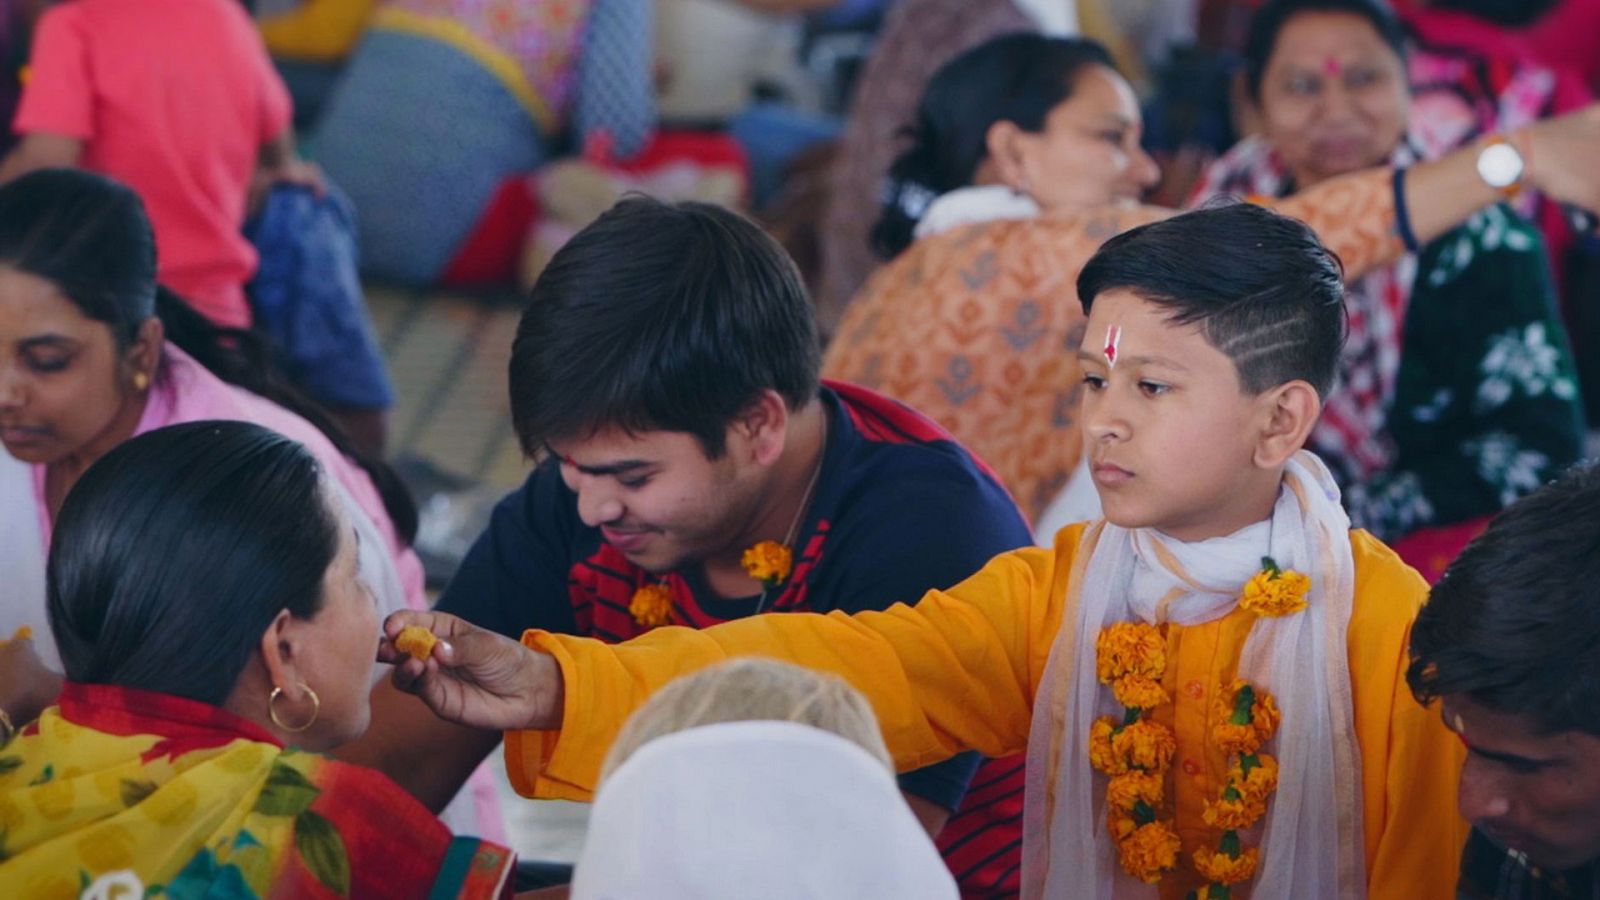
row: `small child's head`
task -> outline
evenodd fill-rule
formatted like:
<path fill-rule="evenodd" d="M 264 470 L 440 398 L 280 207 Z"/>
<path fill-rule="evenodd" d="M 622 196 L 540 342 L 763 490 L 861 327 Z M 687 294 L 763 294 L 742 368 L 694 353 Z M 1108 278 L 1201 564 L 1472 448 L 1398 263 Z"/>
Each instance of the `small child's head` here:
<path fill-rule="evenodd" d="M 520 321 L 509 366 L 511 421 L 529 455 L 548 453 L 562 459 L 562 474 L 578 497 L 578 514 L 637 565 L 663 572 L 724 551 L 741 536 L 771 486 L 773 468 L 787 444 L 792 413 L 814 402 L 819 388 L 820 351 L 810 302 L 794 264 L 769 235 L 731 211 L 699 203 L 668 204 L 636 196 L 620 202 L 564 245 L 539 277 Z"/>
<path fill-rule="evenodd" d="M 665 735 L 709 724 L 758 720 L 792 721 L 836 734 L 855 743 L 893 770 L 876 716 L 865 696 L 839 677 L 764 658 L 738 658 L 675 680 L 657 693 L 626 722 L 612 746 L 602 767 L 602 779 L 647 743 Z"/>
<path fill-rule="evenodd" d="M 1575 471 L 1509 506 L 1448 568 L 1412 627 L 1408 680 L 1419 701 L 1439 700 L 1446 725 L 1459 734 L 1469 749 L 1459 789 L 1460 813 L 1492 838 L 1547 868 L 1573 868 L 1600 858 L 1600 466 Z"/>
<path fill-rule="evenodd" d="M 1154 527 L 1182 540 L 1199 540 L 1232 532 L 1269 516 L 1287 460 L 1303 446 L 1334 380 L 1344 329 L 1342 269 L 1305 224 L 1253 205 L 1235 204 L 1191 212 L 1131 230 L 1109 240 L 1081 271 L 1077 290 L 1089 318 L 1078 358 L 1084 370 L 1084 446 L 1108 521 L 1124 527 Z"/>

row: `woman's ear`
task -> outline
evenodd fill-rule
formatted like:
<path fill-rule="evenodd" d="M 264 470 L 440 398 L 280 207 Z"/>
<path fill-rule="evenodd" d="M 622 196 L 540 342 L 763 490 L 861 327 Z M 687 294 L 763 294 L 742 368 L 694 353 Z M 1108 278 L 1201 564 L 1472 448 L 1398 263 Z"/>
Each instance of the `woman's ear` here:
<path fill-rule="evenodd" d="M 1019 193 L 1031 194 L 1031 182 L 1028 173 L 1028 144 L 1030 135 L 1013 122 L 1002 120 L 991 125 L 986 135 L 986 146 L 992 169 L 1000 183 Z"/>
<path fill-rule="evenodd" d="M 1321 412 L 1321 399 L 1315 388 L 1303 380 L 1295 380 L 1280 386 L 1262 395 L 1264 424 L 1259 434 L 1253 460 L 1258 467 L 1265 468 L 1281 467 L 1304 446 Z"/>
<path fill-rule="evenodd" d="M 298 675 L 297 655 L 292 625 L 293 619 L 288 610 L 280 610 L 262 635 L 259 647 L 264 668 L 273 687 L 281 688 L 293 701 L 300 698 L 300 679 Z"/>
<path fill-rule="evenodd" d="M 137 384 L 142 381 L 137 377 L 143 375 L 142 383 L 146 385 L 153 381 L 160 362 L 165 339 L 163 322 L 156 316 L 151 316 L 142 323 L 132 343 L 125 353 L 124 362 L 131 380 Z"/>

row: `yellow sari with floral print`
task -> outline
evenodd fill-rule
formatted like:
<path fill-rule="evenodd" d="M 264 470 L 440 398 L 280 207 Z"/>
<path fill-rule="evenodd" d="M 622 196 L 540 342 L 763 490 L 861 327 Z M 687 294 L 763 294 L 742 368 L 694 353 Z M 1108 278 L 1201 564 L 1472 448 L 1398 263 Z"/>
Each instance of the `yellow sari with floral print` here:
<path fill-rule="evenodd" d="M 285 747 L 259 727 L 211 705 L 171 696 L 109 686 L 67 684 L 59 702 L 0 751 L 0 881 L 8 895 L 35 898 L 176 898 L 509 897 L 512 854 L 503 848 L 467 838 L 455 839 L 433 815 L 381 774 Z"/>

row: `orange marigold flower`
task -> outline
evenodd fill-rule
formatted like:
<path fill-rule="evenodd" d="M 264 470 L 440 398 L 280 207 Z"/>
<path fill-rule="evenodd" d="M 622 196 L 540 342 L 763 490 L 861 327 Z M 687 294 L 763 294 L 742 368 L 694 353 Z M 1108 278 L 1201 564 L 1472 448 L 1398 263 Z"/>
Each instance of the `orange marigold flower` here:
<path fill-rule="evenodd" d="M 1119 843 L 1119 855 L 1122 866 L 1128 874 L 1148 884 L 1156 884 L 1164 873 L 1175 868 L 1181 847 L 1180 838 L 1163 822 L 1154 822 L 1139 827 L 1131 834 Z"/>
<path fill-rule="evenodd" d="M 648 584 L 637 589 L 630 600 L 629 611 L 638 623 L 647 627 L 655 627 L 665 624 L 669 621 L 673 606 L 670 589 L 662 584 Z"/>
<path fill-rule="evenodd" d="M 1245 585 L 1240 598 L 1240 606 L 1261 616 L 1268 617 L 1284 616 L 1298 612 L 1306 607 L 1310 586 L 1310 577 L 1296 571 L 1267 568 L 1259 572 Z"/>
<path fill-rule="evenodd" d="M 792 570 L 792 553 L 788 547 L 776 541 L 766 540 L 758 543 L 745 550 L 741 558 L 741 565 L 750 576 L 770 586 L 775 586 L 787 580 Z"/>
<path fill-rule="evenodd" d="M 1214 737 L 1225 756 L 1255 754 L 1275 732 L 1281 719 L 1275 700 L 1270 693 L 1243 680 L 1235 680 L 1218 694 L 1214 714 L 1218 722 L 1214 729 Z M 1237 722 L 1237 699 L 1241 690 L 1248 687 L 1253 693 L 1253 701 L 1249 708 L 1249 722 Z"/>
<path fill-rule="evenodd" d="M 1103 683 L 1110 684 L 1117 679 L 1134 674 L 1156 680 L 1160 679 L 1166 668 L 1165 640 L 1156 626 L 1140 623 L 1120 622 L 1103 629 L 1096 640 L 1097 668 L 1098 679 Z"/>
<path fill-rule="evenodd" d="M 1116 720 L 1108 715 L 1096 718 L 1091 727 L 1089 745 L 1089 754 L 1092 767 L 1098 771 L 1110 775 L 1117 775 L 1128 771 L 1127 762 L 1113 750 L 1113 733 L 1117 725 Z"/>
<path fill-rule="evenodd" d="M 1259 798 L 1249 798 L 1241 795 L 1238 800 L 1220 799 L 1206 802 L 1202 817 L 1207 826 L 1224 831 L 1235 831 L 1247 828 L 1262 818 L 1266 813 L 1267 809 L 1265 801 Z"/>
<path fill-rule="evenodd" d="M 1261 753 L 1255 758 L 1259 761 L 1252 767 L 1248 775 L 1244 773 L 1240 761 L 1236 759 L 1229 770 L 1229 778 L 1234 788 L 1245 798 L 1263 801 L 1276 789 L 1278 781 L 1278 764 L 1274 757 Z"/>
<path fill-rule="evenodd" d="M 1169 696 L 1162 688 L 1159 682 L 1141 675 L 1128 675 L 1117 679 L 1111 684 L 1116 701 L 1126 707 L 1143 710 L 1153 708 L 1169 701 Z"/>
<path fill-rule="evenodd" d="M 1194 852 L 1193 858 L 1197 872 L 1210 882 L 1222 885 L 1232 885 L 1248 881 L 1254 876 L 1259 860 L 1259 850 L 1255 848 L 1243 849 L 1237 858 L 1229 856 L 1224 852 L 1199 849 Z"/>
<path fill-rule="evenodd" d="M 1159 807 L 1164 794 L 1164 780 L 1161 775 L 1135 771 L 1118 775 L 1109 779 L 1106 790 L 1106 801 L 1111 809 L 1118 812 L 1131 812 L 1138 802 L 1143 802 L 1152 809 Z"/>
<path fill-rule="evenodd" d="M 1171 730 L 1165 726 L 1148 720 L 1141 720 L 1125 727 L 1112 737 L 1112 747 L 1115 755 L 1131 767 L 1159 773 L 1166 770 L 1176 750 L 1176 739 Z"/>
<path fill-rule="evenodd" d="M 32 640 L 34 635 L 32 627 L 26 624 L 17 628 L 10 641 Z"/>
<path fill-rule="evenodd" d="M 1107 827 L 1113 841 L 1119 843 L 1134 832 L 1138 826 L 1132 817 L 1122 815 L 1110 815 L 1107 819 Z"/>

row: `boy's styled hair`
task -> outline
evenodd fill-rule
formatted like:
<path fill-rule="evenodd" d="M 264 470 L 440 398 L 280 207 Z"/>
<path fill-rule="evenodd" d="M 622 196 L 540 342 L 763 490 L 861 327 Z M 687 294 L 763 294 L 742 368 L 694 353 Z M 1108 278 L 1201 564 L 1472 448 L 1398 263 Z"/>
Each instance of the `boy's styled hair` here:
<path fill-rule="evenodd" d="M 1496 711 L 1525 716 L 1546 733 L 1579 731 L 1600 736 L 1600 465 L 1577 469 L 1511 505 L 1448 568 L 1413 625 L 1407 679 L 1420 702 L 1459 694 Z"/>
<path fill-rule="evenodd" d="M 673 733 L 716 723 L 763 720 L 798 722 L 835 734 L 858 744 L 892 771 L 893 765 L 882 737 L 880 725 L 866 697 L 840 677 L 767 658 L 742 656 L 680 678 L 665 686 L 627 720 L 615 739 L 602 766 L 602 781 L 648 742 Z"/>
<path fill-rule="evenodd" d="M 695 436 L 712 459 L 723 453 L 727 426 L 764 389 L 774 389 L 795 409 L 815 398 L 819 384 L 820 352 L 811 306 L 796 268 L 779 245 L 748 220 L 719 207 L 696 203 L 668 204 L 642 197 L 624 199 L 579 233 L 556 254 L 533 288 L 515 337 L 509 371 L 512 420 L 525 452 L 535 455 L 552 440 L 587 435 L 603 427 L 687 432 Z"/>
<path fill-rule="evenodd" d="M 1076 286 L 1086 314 L 1099 294 L 1116 289 L 1128 290 L 1170 312 L 1170 323 L 1198 326 L 1209 343 L 1234 361 L 1243 389 L 1255 395 L 1293 380 L 1305 380 L 1325 398 L 1333 386 L 1345 327 L 1342 265 L 1305 224 L 1252 204 L 1234 203 L 1190 212 L 1133 229 L 1111 238 L 1084 266 Z"/>

